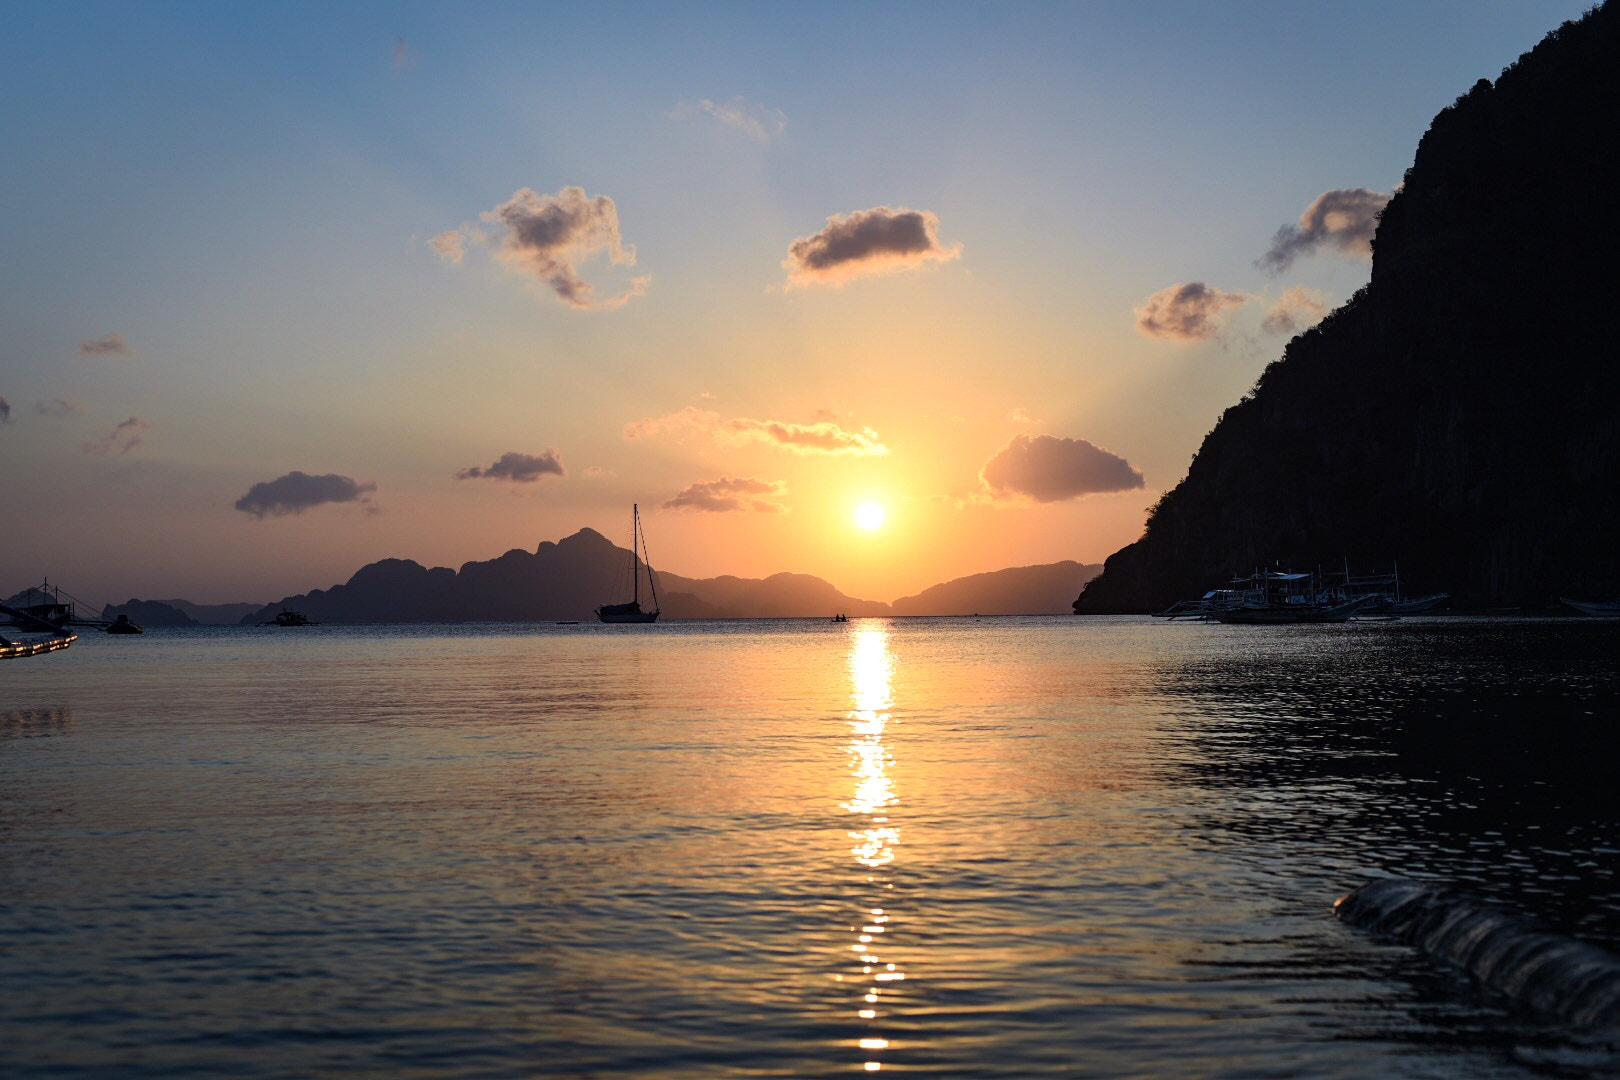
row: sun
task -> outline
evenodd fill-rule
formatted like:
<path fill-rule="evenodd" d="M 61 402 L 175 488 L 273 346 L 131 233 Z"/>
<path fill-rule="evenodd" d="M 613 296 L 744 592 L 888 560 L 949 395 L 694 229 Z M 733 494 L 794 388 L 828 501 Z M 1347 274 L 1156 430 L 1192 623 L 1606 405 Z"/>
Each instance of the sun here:
<path fill-rule="evenodd" d="M 866 501 L 859 504 L 854 511 L 854 522 L 861 529 L 865 531 L 875 531 L 883 526 L 885 519 L 885 511 L 882 505 L 874 501 Z"/>

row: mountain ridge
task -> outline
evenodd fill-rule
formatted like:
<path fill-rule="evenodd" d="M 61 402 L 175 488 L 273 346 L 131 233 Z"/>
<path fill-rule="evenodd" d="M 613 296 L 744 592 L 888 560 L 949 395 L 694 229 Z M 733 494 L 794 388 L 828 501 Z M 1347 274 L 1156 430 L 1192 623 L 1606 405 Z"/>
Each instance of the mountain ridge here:
<path fill-rule="evenodd" d="M 285 597 L 242 614 L 241 624 L 265 622 L 287 607 L 321 623 L 363 623 L 592 620 L 596 606 L 627 591 L 631 553 L 588 527 L 558 541 L 541 541 L 534 550 L 512 549 L 491 559 L 465 562 L 457 569 L 424 566 L 409 559 L 383 558 L 364 565 L 342 584 Z M 756 580 L 728 574 L 702 580 L 664 571 L 657 572 L 658 600 L 665 619 L 827 617 L 840 613 L 850 616 L 1006 614 L 1063 614 L 1069 611 L 1069 597 L 1101 565 L 1066 562 L 1011 568 L 952 579 L 890 604 L 847 596 L 822 578 L 786 571 Z M 143 613 L 157 625 L 181 625 L 145 601 L 133 600 L 124 605 L 108 605 L 103 616 Z M 183 618 L 185 601 L 168 601 Z"/>

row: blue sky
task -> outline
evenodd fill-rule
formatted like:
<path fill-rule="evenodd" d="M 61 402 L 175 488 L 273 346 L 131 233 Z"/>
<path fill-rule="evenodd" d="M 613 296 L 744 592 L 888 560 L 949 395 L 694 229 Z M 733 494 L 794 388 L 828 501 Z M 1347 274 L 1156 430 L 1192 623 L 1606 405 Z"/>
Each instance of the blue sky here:
<path fill-rule="evenodd" d="M 1181 477 L 1202 436 L 1287 342 L 1261 319 L 1288 292 L 1330 309 L 1368 279 L 1366 256 L 1324 246 L 1272 276 L 1254 262 L 1324 192 L 1393 189 L 1434 113 L 1581 11 L 1579 3 L 1382 4 L 381 5 L 2 4 L 0 367 L 11 589 L 47 575 L 85 598 L 267 599 L 343 580 L 364 562 L 391 555 L 451 567 L 592 526 L 623 543 L 629 501 L 643 504 L 662 564 L 683 574 L 815 572 L 852 594 L 887 600 L 955 575 L 1066 558 L 1095 562 L 1139 534 L 1144 508 Z M 507 254 L 494 213 L 526 188 L 546 207 L 571 187 L 611 201 L 627 262 L 578 246 L 569 267 L 620 307 L 581 311 Z M 794 285 L 785 266 L 791 244 L 877 209 L 930 216 L 930 251 L 913 262 L 851 262 L 851 280 Z M 1024 444 L 1082 467 L 1093 450 L 1129 462 L 1140 488 L 990 488 L 983 467 Z M 1226 300 L 1199 337 L 1149 337 L 1134 314 L 1155 293 L 1201 282 Z M 350 479 L 352 497 L 296 499 L 261 513 L 237 508 L 252 487 L 297 473 Z M 817 451 L 799 436 L 864 432 L 885 452 Z M 849 526 L 855 503 L 884 503 L 889 525 L 869 535 Z M 681 492 L 741 491 L 740 480 L 771 497 L 697 505 Z M 505 453 L 538 463 L 550 452 L 559 470 L 491 475 Z M 442 258 L 432 240 L 456 229 L 471 240 L 459 265 Z"/>

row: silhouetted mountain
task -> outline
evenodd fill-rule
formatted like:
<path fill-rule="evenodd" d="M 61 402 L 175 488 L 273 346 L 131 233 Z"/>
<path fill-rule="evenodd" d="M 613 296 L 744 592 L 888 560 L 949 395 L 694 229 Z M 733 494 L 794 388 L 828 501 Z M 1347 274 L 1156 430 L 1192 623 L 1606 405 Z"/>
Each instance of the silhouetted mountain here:
<path fill-rule="evenodd" d="M 105 606 L 101 617 L 110 620 L 127 613 L 132 620 L 144 626 L 211 625 L 233 625 L 239 623 L 244 617 L 259 612 L 261 605 L 246 602 L 208 605 L 195 604 L 183 599 L 170 599 L 158 601 L 145 601 L 133 598 L 123 604 Z"/>
<path fill-rule="evenodd" d="M 1011 568 L 964 577 L 931 587 L 916 595 L 895 600 L 890 606 L 896 615 L 992 615 L 1069 614 L 1076 591 L 1103 569 L 1099 564 L 1083 565 L 1072 560 L 1052 564 Z"/>
<path fill-rule="evenodd" d="M 1298 336 L 1206 437 L 1183 481 L 1156 506 L 1141 540 L 1114 554 L 1074 604 L 1082 612 L 1148 611 L 1205 591 L 1237 570 L 1263 565 L 1386 567 L 1398 559 L 1404 580 L 1421 590 L 1449 590 L 1464 606 L 1537 605 L 1568 595 L 1612 596 L 1620 585 L 1620 372 L 1606 311 L 1618 283 L 1620 164 L 1612 136 L 1620 122 L 1620 10 L 1611 2 L 1556 30 L 1491 83 L 1483 79 L 1434 119 L 1377 227 L 1371 283 L 1317 327 Z"/>
<path fill-rule="evenodd" d="M 670 589 L 670 599 L 660 595 L 666 615 L 675 618 L 708 617 L 746 618 L 817 617 L 843 613 L 850 616 L 890 615 L 889 604 L 847 597 L 824 580 L 805 574 L 780 573 L 764 579 L 746 579 L 728 575 L 710 579 L 691 579 L 661 572 L 658 576 L 660 587 Z M 696 600 L 701 607 L 688 607 L 688 600 Z"/>
<path fill-rule="evenodd" d="M 598 605 L 630 599 L 631 554 L 588 527 L 559 542 L 542 542 L 533 554 L 515 549 L 495 559 L 464 564 L 459 572 L 444 568 L 428 569 L 410 560 L 388 559 L 363 566 L 346 584 L 289 597 L 244 616 L 241 621 L 251 625 L 270 619 L 284 607 L 303 612 L 310 620 L 322 623 L 590 620 Z M 781 574 L 760 581 L 730 577 L 700 580 L 659 572 L 659 602 L 666 618 L 829 616 L 840 611 L 851 615 L 888 614 L 885 604 L 846 597 L 823 580 L 805 575 Z"/>
<path fill-rule="evenodd" d="M 105 605 L 100 617 L 110 621 L 116 620 L 119 615 L 127 615 L 129 620 L 143 627 L 176 626 L 190 626 L 199 625 L 198 621 L 177 607 L 165 602 L 132 599 L 121 605 Z"/>

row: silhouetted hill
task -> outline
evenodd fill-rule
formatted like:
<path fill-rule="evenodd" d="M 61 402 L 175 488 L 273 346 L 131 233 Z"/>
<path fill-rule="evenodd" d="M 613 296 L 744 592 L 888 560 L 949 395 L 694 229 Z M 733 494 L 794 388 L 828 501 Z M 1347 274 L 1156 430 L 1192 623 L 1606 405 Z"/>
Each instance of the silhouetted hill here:
<path fill-rule="evenodd" d="M 1395 559 L 1414 589 L 1451 591 L 1464 606 L 1541 605 L 1566 595 L 1608 596 L 1620 589 L 1620 372 L 1607 310 L 1618 283 L 1620 165 L 1613 148 L 1620 112 L 1620 11 L 1607 4 L 1554 32 L 1491 83 L 1483 79 L 1435 118 L 1377 229 L 1370 284 L 1318 326 L 1296 337 L 1241 402 L 1228 408 L 1195 456 L 1186 478 L 1155 507 L 1142 539 L 1111 556 L 1074 606 L 1082 612 L 1148 611 L 1203 592 L 1235 571 L 1260 564 L 1388 566 Z"/>
<path fill-rule="evenodd" d="M 132 599 L 121 605 L 105 605 L 100 617 L 110 621 L 116 620 L 119 615 L 127 615 L 131 621 L 142 627 L 175 626 L 190 626 L 199 625 L 198 621 L 179 608 L 166 602 Z"/>
<path fill-rule="evenodd" d="M 992 615 L 1069 614 L 1076 591 L 1103 568 L 1099 565 L 1082 565 L 1072 560 L 1052 564 L 1011 568 L 964 577 L 931 587 L 916 595 L 895 600 L 890 606 L 896 615 Z"/>
<path fill-rule="evenodd" d="M 445 568 L 426 568 L 411 560 L 387 559 L 364 566 L 345 584 L 286 598 L 245 615 L 240 622 L 254 624 L 270 619 L 284 607 L 301 611 L 314 622 L 331 623 L 590 620 L 599 605 L 630 598 L 630 553 L 588 528 L 558 542 L 542 542 L 533 553 L 515 549 L 493 560 L 465 563 L 458 572 Z M 888 614 L 885 604 L 846 597 L 825 581 L 807 575 L 781 574 L 760 581 L 730 577 L 703 580 L 658 573 L 659 601 L 666 618 L 829 616 L 841 611 L 851 615 Z"/>
<path fill-rule="evenodd" d="M 170 599 L 158 601 L 145 601 L 133 598 L 123 604 L 105 606 L 101 617 L 111 620 L 122 614 L 128 614 L 131 619 L 142 626 L 209 625 L 233 625 L 239 623 L 244 617 L 259 612 L 261 605 L 246 602 L 208 605 L 195 604 L 183 599 Z"/>

